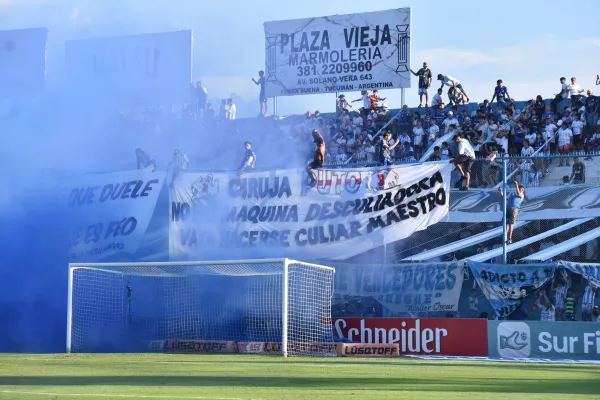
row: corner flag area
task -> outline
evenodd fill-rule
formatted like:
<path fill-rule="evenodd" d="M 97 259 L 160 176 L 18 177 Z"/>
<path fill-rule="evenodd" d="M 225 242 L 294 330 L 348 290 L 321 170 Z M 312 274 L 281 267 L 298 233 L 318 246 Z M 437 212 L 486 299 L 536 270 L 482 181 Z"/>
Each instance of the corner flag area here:
<path fill-rule="evenodd" d="M 532 364 L 506 363 L 428 360 L 407 358 L 353 359 L 337 357 L 333 358 L 300 358 L 284 359 L 280 357 L 243 355 L 117 354 L 28 355 L 22 354 L 2 354 L 0 358 L 0 400 L 87 399 L 117 400 L 166 399 L 235 400 L 336 399 L 462 399 L 469 398 L 481 400 L 522 398 L 541 399 L 597 399 L 600 392 L 600 365 Z"/>

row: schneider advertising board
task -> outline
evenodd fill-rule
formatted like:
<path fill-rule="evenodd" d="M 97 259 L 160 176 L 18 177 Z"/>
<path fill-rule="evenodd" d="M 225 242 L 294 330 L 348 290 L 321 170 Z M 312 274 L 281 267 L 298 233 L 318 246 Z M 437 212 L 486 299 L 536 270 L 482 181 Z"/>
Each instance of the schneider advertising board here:
<path fill-rule="evenodd" d="M 528 358 L 566 360 L 600 360 L 600 324 L 587 322 L 551 322 L 529 321 L 509 321 L 503 322 L 489 321 L 488 325 L 489 357 L 514 358 Z"/>
<path fill-rule="evenodd" d="M 410 88 L 410 34 L 411 12 L 410 7 L 384 11 L 272 22 L 265 23 L 266 89 L 266 96 L 270 97 L 380 89 Z"/>

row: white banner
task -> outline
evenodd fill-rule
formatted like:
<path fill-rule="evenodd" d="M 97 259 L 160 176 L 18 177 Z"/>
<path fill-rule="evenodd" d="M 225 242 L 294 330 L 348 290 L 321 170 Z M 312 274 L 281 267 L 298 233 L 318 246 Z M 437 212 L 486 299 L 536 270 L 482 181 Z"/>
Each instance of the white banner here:
<path fill-rule="evenodd" d="M 315 171 L 316 187 L 308 188 L 305 183 L 303 169 L 294 169 L 247 173 L 242 176 L 223 174 L 193 173 L 179 175 L 170 190 L 170 259 L 205 259 L 209 257 L 250 258 L 263 257 L 298 257 L 302 259 L 345 259 L 378 246 L 405 238 L 438 222 L 448 214 L 450 175 L 453 166 L 446 162 L 419 165 L 355 169 L 322 169 Z"/>
<path fill-rule="evenodd" d="M 47 28 L 31 28 L 14 30 L 0 31 L 0 97 L 15 97 L 34 94 L 42 92 L 45 87 L 46 47 L 48 32 Z"/>
<path fill-rule="evenodd" d="M 134 253 L 142 240 L 154 211 L 159 195 L 164 183 L 165 173 L 135 170 L 108 174 L 88 175 L 78 184 L 73 186 L 69 193 L 68 202 L 70 221 L 70 262 L 91 262 L 120 252 Z"/>
<path fill-rule="evenodd" d="M 348 92 L 364 90 L 406 88 L 410 88 L 411 22 L 411 8 L 402 8 L 383 11 L 271 22 L 265 23 L 266 89 L 266 96 L 271 97 L 323 93 Z"/>
<path fill-rule="evenodd" d="M 67 78 L 71 91 L 80 95 L 93 97 L 95 102 L 101 101 L 129 105 L 159 105 L 188 103 L 191 98 L 192 54 L 192 31 L 178 31 L 172 32 L 136 35 L 117 37 L 66 41 L 66 58 Z"/>
<path fill-rule="evenodd" d="M 445 263 L 420 263 L 383 266 L 367 266 L 363 265 L 349 266 L 336 266 L 335 281 L 335 296 L 366 297 L 374 297 L 384 306 L 394 313 L 419 313 L 452 312 L 457 311 L 464 275 L 465 262 L 447 262 Z"/>

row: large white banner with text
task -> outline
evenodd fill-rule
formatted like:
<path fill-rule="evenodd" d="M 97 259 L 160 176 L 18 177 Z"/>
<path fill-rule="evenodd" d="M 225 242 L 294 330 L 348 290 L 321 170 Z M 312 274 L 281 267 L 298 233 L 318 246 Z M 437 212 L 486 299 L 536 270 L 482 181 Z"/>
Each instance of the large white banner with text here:
<path fill-rule="evenodd" d="M 46 48 L 48 33 L 46 28 L 23 29 L 0 31 L 0 98 L 5 97 L 10 98 L 40 93 L 45 89 L 46 56 Z"/>
<path fill-rule="evenodd" d="M 248 173 L 239 177 L 235 174 L 188 173 L 179 175 L 170 188 L 170 259 L 205 259 L 209 257 L 261 258 L 268 257 L 298 257 L 302 259 L 345 259 L 390 242 L 400 240 L 441 220 L 448 214 L 450 174 L 453 166 L 446 162 L 411 166 L 399 166 L 388 168 L 339 169 L 320 169 L 316 171 L 316 187 L 308 188 L 305 183 L 305 173 L 301 168 Z"/>
<path fill-rule="evenodd" d="M 421 263 L 372 266 L 368 265 L 336 266 L 335 281 L 335 297 L 343 302 L 346 298 L 367 297 L 374 297 L 384 306 L 394 313 L 431 313 L 440 312 L 444 313 L 457 311 L 461 291 L 464 279 L 465 262 L 442 262 L 438 263 Z"/>
<path fill-rule="evenodd" d="M 191 96 L 192 59 L 192 44 L 193 36 L 191 31 L 171 32 L 79 40 L 66 41 L 66 63 L 68 83 L 71 91 L 82 96 L 92 96 L 95 101 L 106 101 L 120 105 L 134 106 L 143 105 L 160 105 L 189 103 Z"/>
<path fill-rule="evenodd" d="M 410 88 L 411 20 L 411 8 L 402 8 L 384 11 L 270 22 L 264 24 L 265 32 L 266 97 L 272 97 L 322 93 L 347 92 L 364 90 L 406 88 Z"/>
<path fill-rule="evenodd" d="M 138 170 L 107 174 L 86 175 L 78 184 L 73 185 L 69 192 L 68 203 L 70 220 L 69 257 L 71 262 L 91 262 L 121 252 L 134 253 L 142 240 L 154 211 L 165 177 L 165 173 Z"/>

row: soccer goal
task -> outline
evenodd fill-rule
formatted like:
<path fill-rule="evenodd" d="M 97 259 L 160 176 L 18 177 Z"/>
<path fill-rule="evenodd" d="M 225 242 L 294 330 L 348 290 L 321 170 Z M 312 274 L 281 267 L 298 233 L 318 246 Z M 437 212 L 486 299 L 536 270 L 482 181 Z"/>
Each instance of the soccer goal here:
<path fill-rule="evenodd" d="M 336 355 L 331 322 L 331 303 L 333 292 L 334 268 L 287 259 L 257 260 L 195 262 L 70 264 L 68 277 L 67 352 L 211 352 L 278 353 L 284 356 Z"/>

